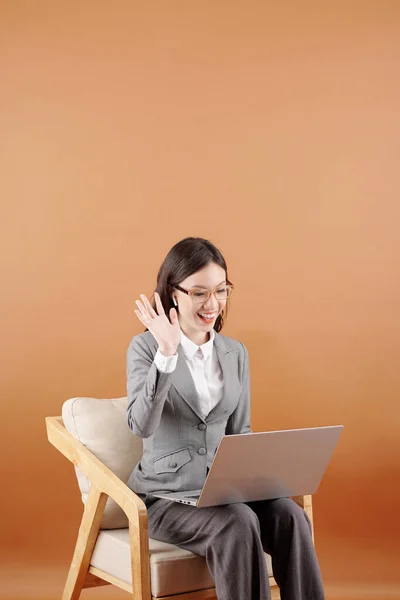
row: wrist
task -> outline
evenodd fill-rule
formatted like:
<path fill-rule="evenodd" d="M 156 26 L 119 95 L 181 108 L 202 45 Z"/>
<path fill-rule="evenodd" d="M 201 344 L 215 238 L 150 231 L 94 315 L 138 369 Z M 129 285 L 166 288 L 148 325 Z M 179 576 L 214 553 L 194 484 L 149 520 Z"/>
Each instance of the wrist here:
<path fill-rule="evenodd" d="M 166 357 L 175 355 L 176 353 L 176 348 L 170 347 L 159 346 L 159 349 L 162 355 Z"/>

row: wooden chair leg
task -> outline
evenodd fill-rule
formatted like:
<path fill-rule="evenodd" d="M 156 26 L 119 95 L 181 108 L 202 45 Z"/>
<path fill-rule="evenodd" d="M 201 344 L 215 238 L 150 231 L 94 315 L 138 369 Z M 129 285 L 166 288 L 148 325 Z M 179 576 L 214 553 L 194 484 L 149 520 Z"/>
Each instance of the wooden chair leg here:
<path fill-rule="evenodd" d="M 279 588 L 277 586 L 273 586 L 275 587 L 270 588 L 271 598 L 271 600 L 281 600 Z"/>
<path fill-rule="evenodd" d="M 90 488 L 79 530 L 78 537 L 73 558 L 61 600 L 78 600 L 80 595 L 87 575 L 91 557 L 98 533 L 108 496 L 100 491 L 92 485 Z"/>

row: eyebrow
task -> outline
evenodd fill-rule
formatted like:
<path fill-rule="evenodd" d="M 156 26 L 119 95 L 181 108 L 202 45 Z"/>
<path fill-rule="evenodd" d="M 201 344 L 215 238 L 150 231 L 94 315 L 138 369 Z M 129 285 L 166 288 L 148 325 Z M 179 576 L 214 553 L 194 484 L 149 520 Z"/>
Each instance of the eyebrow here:
<path fill-rule="evenodd" d="M 190 289 L 196 288 L 205 289 L 209 289 L 205 286 L 198 285 L 193 285 Z M 226 283 L 226 279 L 223 280 L 223 281 L 218 284 L 217 285 L 216 287 L 218 287 L 218 286 L 224 284 L 222 283 Z"/>

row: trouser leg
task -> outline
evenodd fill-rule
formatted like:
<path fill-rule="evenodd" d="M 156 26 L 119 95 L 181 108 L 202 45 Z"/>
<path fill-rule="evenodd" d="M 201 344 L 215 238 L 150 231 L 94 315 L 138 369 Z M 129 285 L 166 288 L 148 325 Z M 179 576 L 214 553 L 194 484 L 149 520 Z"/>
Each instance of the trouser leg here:
<path fill-rule="evenodd" d="M 311 524 L 305 511 L 289 498 L 247 503 L 257 515 L 260 525 L 261 539 L 265 551 L 271 555 L 274 576 L 279 586 L 282 600 L 325 600 L 320 570 L 312 540 L 311 529 Z"/>
<path fill-rule="evenodd" d="M 270 600 L 270 593 L 264 553 L 261 541 L 259 523 L 255 512 L 243 503 L 197 509 L 190 506 L 161 499 L 148 506 L 148 515 L 149 537 L 174 544 L 205 557 L 211 574 L 215 583 L 218 600 Z"/>

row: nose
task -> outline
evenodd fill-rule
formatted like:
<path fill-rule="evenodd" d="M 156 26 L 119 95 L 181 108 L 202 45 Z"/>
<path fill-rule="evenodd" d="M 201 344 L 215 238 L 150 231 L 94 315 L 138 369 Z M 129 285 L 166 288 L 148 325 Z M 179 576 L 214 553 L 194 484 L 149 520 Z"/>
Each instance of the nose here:
<path fill-rule="evenodd" d="M 219 306 L 218 302 L 215 297 L 214 294 L 210 294 L 210 296 L 206 303 L 204 305 L 204 309 L 211 311 L 216 310 L 218 310 Z"/>

